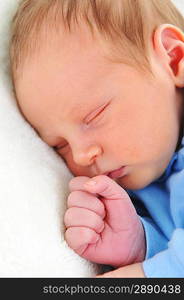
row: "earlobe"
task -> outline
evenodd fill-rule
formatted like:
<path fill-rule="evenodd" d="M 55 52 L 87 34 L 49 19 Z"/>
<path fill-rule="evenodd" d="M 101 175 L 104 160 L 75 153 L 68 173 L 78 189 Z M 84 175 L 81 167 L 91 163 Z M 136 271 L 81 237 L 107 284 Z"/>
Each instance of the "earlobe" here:
<path fill-rule="evenodd" d="M 174 82 L 177 87 L 184 87 L 184 33 L 177 27 L 173 25 L 169 24 L 162 24 L 156 28 L 154 35 L 154 48 L 156 52 L 157 52 L 168 69 L 172 77 Z"/>

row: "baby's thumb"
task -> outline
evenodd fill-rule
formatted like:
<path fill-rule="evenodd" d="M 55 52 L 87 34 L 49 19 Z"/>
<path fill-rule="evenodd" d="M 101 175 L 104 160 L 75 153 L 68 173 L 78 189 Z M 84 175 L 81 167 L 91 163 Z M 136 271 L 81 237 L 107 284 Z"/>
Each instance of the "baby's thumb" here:
<path fill-rule="evenodd" d="M 90 179 L 84 183 L 84 186 L 87 191 L 91 193 L 95 193 L 99 195 L 107 200 L 121 200 L 125 197 L 127 197 L 127 194 L 125 190 L 121 187 L 114 181 L 107 176 L 105 175 L 99 175 Z"/>
<path fill-rule="evenodd" d="M 129 227 L 132 222 L 134 217 L 137 216 L 136 211 L 133 205 L 129 196 L 125 190 L 114 181 L 107 176 L 103 175 L 99 175 L 91 179 L 84 184 L 86 190 L 91 193 L 95 193 L 99 195 L 101 200 L 104 204 L 106 209 L 108 220 L 109 225 L 116 229 L 122 230 L 119 227 L 122 222 L 122 218 L 124 219 L 124 223 L 123 227 Z"/>

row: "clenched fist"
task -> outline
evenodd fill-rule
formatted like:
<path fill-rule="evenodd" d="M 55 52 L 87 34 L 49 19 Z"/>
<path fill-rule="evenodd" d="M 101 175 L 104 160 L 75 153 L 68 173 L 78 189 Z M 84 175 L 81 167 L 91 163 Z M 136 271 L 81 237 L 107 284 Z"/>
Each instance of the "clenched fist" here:
<path fill-rule="evenodd" d="M 144 259 L 145 251 L 144 231 L 141 222 L 131 201 L 126 191 L 110 178 L 104 175 L 100 175 L 92 178 L 81 176 L 73 178 L 70 182 L 70 188 L 71 192 L 68 198 L 68 208 L 65 214 L 64 220 L 66 228 L 65 238 L 69 246 L 77 253 L 81 256 L 91 261 L 102 264 L 106 264 L 114 266 L 121 266 L 141 261 Z"/>

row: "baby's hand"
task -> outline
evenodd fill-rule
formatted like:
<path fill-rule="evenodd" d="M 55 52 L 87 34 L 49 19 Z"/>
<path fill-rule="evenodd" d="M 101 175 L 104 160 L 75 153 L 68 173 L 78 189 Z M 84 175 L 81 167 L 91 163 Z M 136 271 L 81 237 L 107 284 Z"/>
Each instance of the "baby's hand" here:
<path fill-rule="evenodd" d="M 104 175 L 100 175 L 91 179 L 87 177 L 76 177 L 71 180 L 70 185 L 71 192 L 68 198 L 68 208 L 65 214 L 64 221 L 67 229 L 65 235 L 66 240 L 69 246 L 77 253 L 83 257 L 96 263 L 107 264 L 115 266 L 121 266 L 141 261 L 144 259 L 145 246 L 144 235 L 144 231 L 141 222 L 129 197 L 125 190 L 110 178 Z"/>

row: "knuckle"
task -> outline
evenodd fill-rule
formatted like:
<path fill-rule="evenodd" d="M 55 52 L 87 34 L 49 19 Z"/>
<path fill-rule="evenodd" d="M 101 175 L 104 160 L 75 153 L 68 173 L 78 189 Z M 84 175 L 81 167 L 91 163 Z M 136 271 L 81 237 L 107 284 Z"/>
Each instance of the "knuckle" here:
<path fill-rule="evenodd" d="M 65 235 L 65 241 L 66 239 L 67 243 L 70 241 L 71 231 L 72 228 L 68 228 L 65 232 L 64 237 Z"/>
<path fill-rule="evenodd" d="M 99 181 L 102 181 L 107 180 L 108 176 L 104 175 L 98 175 L 93 178 Z"/>
<path fill-rule="evenodd" d="M 82 185 L 85 181 L 89 179 L 88 177 L 84 176 L 75 176 L 77 177 L 73 177 L 69 182 L 69 188 L 72 190 L 76 188 L 77 186 Z"/>
<path fill-rule="evenodd" d="M 66 210 L 64 217 L 64 222 L 66 226 L 70 226 L 72 222 L 71 221 L 73 220 L 74 214 L 74 210 L 71 208 L 70 208 Z"/>
<path fill-rule="evenodd" d="M 93 218 L 92 223 L 92 227 L 95 228 L 98 233 L 102 231 L 104 227 L 104 223 L 100 217 L 99 216 L 95 218 Z"/>
<path fill-rule="evenodd" d="M 81 240 L 84 244 L 86 243 L 90 243 L 93 238 L 94 235 L 96 235 L 94 230 L 93 232 L 93 230 L 89 228 L 83 228 L 85 227 L 79 229 L 81 230 L 79 232 Z"/>
<path fill-rule="evenodd" d="M 90 230 L 88 228 L 82 227 L 71 227 L 67 229 L 65 233 L 65 238 L 68 242 L 69 240 L 74 242 L 74 237 L 78 236 L 77 237 L 77 243 L 82 242 L 80 243 L 85 243 L 88 239 L 90 235 Z M 76 242 L 76 239 L 75 240 Z"/>
<path fill-rule="evenodd" d="M 79 177 L 73 177 L 69 182 L 69 187 L 71 191 L 75 189 L 76 184 L 77 184 L 79 179 L 77 178 Z"/>
<path fill-rule="evenodd" d="M 69 182 L 69 188 L 72 189 L 74 184 L 75 184 L 76 180 L 75 176 L 74 178 L 72 178 Z"/>
<path fill-rule="evenodd" d="M 100 201 L 97 197 L 97 201 L 95 203 L 95 210 L 98 215 L 103 218 L 105 217 L 105 209 L 104 205 L 101 200 Z"/>
<path fill-rule="evenodd" d="M 81 193 L 83 192 L 79 191 L 74 191 L 70 193 L 67 200 L 68 207 L 71 207 L 69 206 L 74 205 L 81 196 Z"/>

